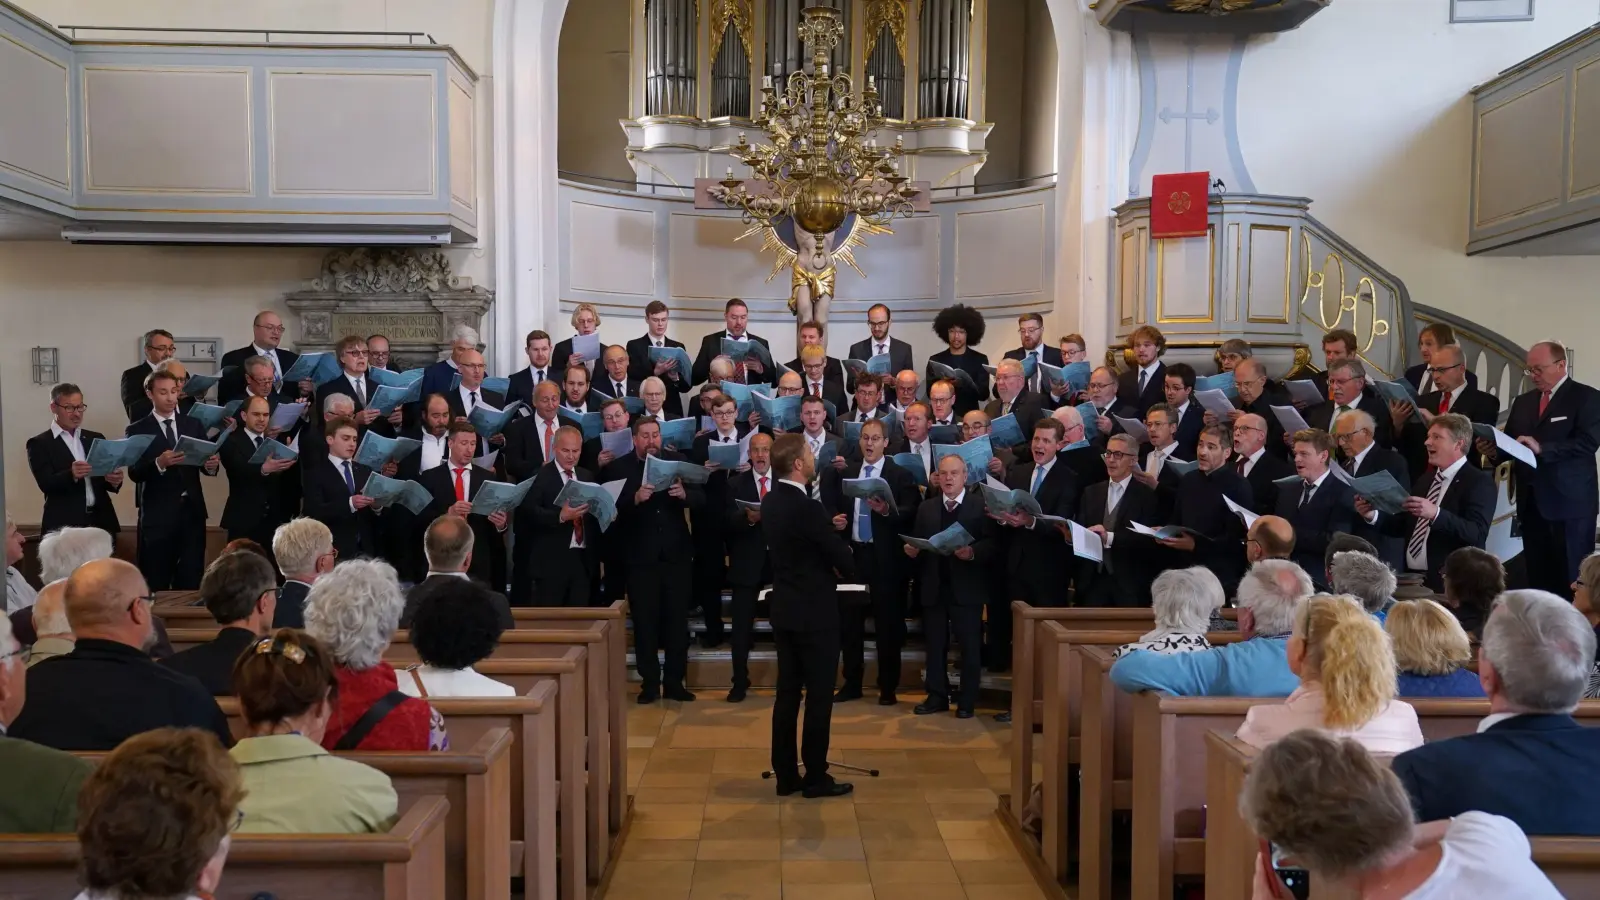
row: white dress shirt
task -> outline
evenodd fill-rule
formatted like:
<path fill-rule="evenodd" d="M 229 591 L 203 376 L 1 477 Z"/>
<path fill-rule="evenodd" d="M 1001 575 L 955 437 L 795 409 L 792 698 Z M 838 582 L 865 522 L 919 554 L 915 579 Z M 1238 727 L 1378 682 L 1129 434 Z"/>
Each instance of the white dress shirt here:
<path fill-rule="evenodd" d="M 429 698 L 446 697 L 509 697 L 517 695 L 513 686 L 478 673 L 471 667 L 459 670 L 451 670 L 420 664 L 397 673 L 397 687 L 401 692 L 413 697 L 423 696 L 416 683 L 419 678 Z"/>
<path fill-rule="evenodd" d="M 1351 459 L 1347 468 L 1352 474 L 1358 471 L 1366 456 L 1375 444 L 1368 444 L 1368 445 Z"/>
<path fill-rule="evenodd" d="M 485 402 L 481 385 L 475 389 L 469 389 L 464 385 L 459 385 L 458 391 L 463 410 L 469 417 L 476 407 L 482 406 L 494 410 L 493 406 Z"/>
<path fill-rule="evenodd" d="M 613 380 L 607 379 L 607 385 L 613 398 L 620 399 L 627 396 L 627 388 L 626 381 L 618 382 Z"/>
<path fill-rule="evenodd" d="M 1136 376 L 1135 384 L 1138 385 L 1138 379 L 1142 376 L 1144 380 L 1144 385 L 1146 389 L 1158 376 L 1158 370 L 1162 364 L 1159 358 L 1148 365 L 1139 367 L 1140 376 Z"/>
<path fill-rule="evenodd" d="M 860 523 L 863 513 L 870 515 L 871 511 L 866 501 L 857 497 L 852 504 L 851 523 L 850 528 L 852 541 L 859 543 L 866 542 L 860 533 Z M 886 461 L 881 458 L 875 462 L 868 462 L 864 459 L 859 477 L 866 478 L 882 478 Z M 870 467 L 871 473 L 867 474 Z"/>
<path fill-rule="evenodd" d="M 1307 493 L 1304 488 L 1304 480 L 1302 477 L 1302 490 L 1299 505 L 1303 505 L 1313 499 L 1316 493 L 1320 488 L 1321 484 L 1326 480 L 1330 473 L 1325 470 L 1324 473 L 1312 482 L 1310 491 Z"/>
<path fill-rule="evenodd" d="M 363 408 L 367 405 L 369 394 L 367 388 L 367 379 L 364 375 L 344 372 L 347 382 L 351 388 L 351 395 L 356 401 L 357 408 Z"/>
<path fill-rule="evenodd" d="M 169 422 L 170 424 L 170 434 L 174 437 L 172 449 L 176 449 L 183 436 L 176 422 L 176 412 L 164 418 L 158 413 L 153 412 L 156 422 L 158 434 L 165 438 L 169 435 Z M 158 472 L 164 474 L 168 469 L 157 462 Z"/>
<path fill-rule="evenodd" d="M 1449 399 L 1448 410 L 1453 412 L 1456 408 L 1461 396 L 1467 387 L 1467 384 L 1464 380 L 1461 385 L 1449 392 Z"/>
<path fill-rule="evenodd" d="M 266 349 L 253 344 L 251 348 L 254 354 L 260 356 L 267 358 L 271 361 L 274 371 L 274 384 L 281 383 L 282 379 L 283 371 L 280 360 L 277 354 L 277 349 Z"/>
<path fill-rule="evenodd" d="M 920 442 L 909 442 L 909 452 L 916 454 L 921 458 L 924 472 L 924 476 L 930 473 L 931 446 L 931 440 L 925 439 Z"/>
<path fill-rule="evenodd" d="M 580 540 L 575 528 L 574 532 L 569 542 L 569 549 L 580 549 L 585 546 L 585 542 Z M 576 475 L 574 470 L 571 478 L 567 478 L 567 470 L 557 466 L 558 473 L 562 479 L 563 486 L 573 480 L 576 480 Z"/>
<path fill-rule="evenodd" d="M 419 472 L 429 471 L 442 463 L 448 456 L 448 433 L 435 436 L 425 431 L 421 435 L 420 463 Z"/>
<path fill-rule="evenodd" d="M 1265 447 L 1263 446 L 1246 458 L 1243 475 L 1247 476 L 1253 469 L 1265 453 Z"/>
<path fill-rule="evenodd" d="M 67 446 L 75 461 L 87 461 L 85 450 L 81 442 L 81 427 L 72 433 L 61 428 L 59 424 L 52 420 L 51 429 L 52 434 Z M 95 504 L 95 497 L 90 477 L 85 477 L 83 481 L 86 497 L 86 509 L 92 509 Z"/>

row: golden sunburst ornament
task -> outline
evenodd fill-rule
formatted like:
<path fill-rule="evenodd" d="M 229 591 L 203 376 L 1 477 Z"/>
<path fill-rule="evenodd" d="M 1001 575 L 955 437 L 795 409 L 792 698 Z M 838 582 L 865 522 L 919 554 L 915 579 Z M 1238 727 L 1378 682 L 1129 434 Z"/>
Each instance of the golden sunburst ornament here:
<path fill-rule="evenodd" d="M 854 249 L 866 247 L 866 236 L 876 234 L 892 234 L 892 229 L 872 222 L 861 216 L 855 216 L 849 232 L 832 251 L 834 259 L 847 265 L 865 279 L 866 275 L 854 257 Z M 758 234 L 762 235 L 762 252 L 773 252 L 776 256 L 776 261 L 765 281 L 769 283 L 782 272 L 793 267 L 798 257 L 796 251 L 778 234 L 777 229 L 755 222 L 735 240 L 741 240 Z"/>
<path fill-rule="evenodd" d="M 1182 13 L 1207 13 L 1214 16 L 1219 16 L 1246 9 L 1254 5 L 1254 0 L 1169 0 L 1169 7 L 1173 12 Z"/>

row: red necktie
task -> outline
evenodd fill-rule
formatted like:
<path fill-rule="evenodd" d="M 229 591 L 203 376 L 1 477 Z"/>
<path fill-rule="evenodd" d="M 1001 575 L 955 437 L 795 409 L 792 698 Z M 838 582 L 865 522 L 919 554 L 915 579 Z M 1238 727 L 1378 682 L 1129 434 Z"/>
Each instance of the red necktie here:
<path fill-rule="evenodd" d="M 1441 415 L 1449 412 L 1450 396 L 1450 392 L 1442 392 L 1440 401 L 1437 413 Z"/>
<path fill-rule="evenodd" d="M 554 426 L 553 421 L 546 421 L 544 438 L 543 451 L 544 459 L 548 461 L 551 457 Z"/>
<path fill-rule="evenodd" d="M 768 489 L 766 476 L 761 476 L 758 483 L 759 487 L 758 494 L 758 499 L 764 499 Z"/>
<path fill-rule="evenodd" d="M 581 516 L 573 520 L 573 532 L 576 543 L 582 547 L 584 540 L 584 520 Z M 570 469 L 564 469 L 563 473 L 566 480 L 571 481 L 574 477 L 574 472 Z"/>
<path fill-rule="evenodd" d="M 467 498 L 467 492 L 464 477 L 465 469 L 457 467 L 455 471 L 454 485 L 455 485 L 456 500 L 463 503 Z"/>
<path fill-rule="evenodd" d="M 1551 391 L 1544 391 L 1541 395 L 1539 406 L 1539 415 L 1541 419 L 1545 414 L 1551 398 Z"/>

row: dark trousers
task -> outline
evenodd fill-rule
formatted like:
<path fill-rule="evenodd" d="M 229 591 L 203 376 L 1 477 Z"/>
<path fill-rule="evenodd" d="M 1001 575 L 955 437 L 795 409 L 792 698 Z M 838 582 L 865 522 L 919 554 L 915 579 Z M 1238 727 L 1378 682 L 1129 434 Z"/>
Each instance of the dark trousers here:
<path fill-rule="evenodd" d="M 905 637 L 905 585 L 895 572 L 884 572 L 870 544 L 852 543 L 857 578 L 869 588 L 869 595 L 864 599 L 860 593 L 840 591 L 840 635 L 844 687 L 859 690 L 863 687 L 865 620 L 870 611 L 874 623 L 875 642 L 878 660 L 878 687 L 881 693 L 894 694 L 899 690 L 902 668 L 901 658 Z"/>
<path fill-rule="evenodd" d="M 672 687 L 682 687 L 686 674 L 688 638 L 687 609 L 690 566 L 687 561 L 643 563 L 635 561 L 629 567 L 629 600 L 633 624 L 637 666 L 645 691 L 657 691 L 663 682 Z M 664 674 L 656 653 L 665 648 L 665 669 Z"/>
<path fill-rule="evenodd" d="M 512 607 L 531 607 L 537 604 L 534 595 L 535 577 L 535 563 L 532 550 L 532 528 L 518 528 L 514 532 L 512 539 L 510 585 L 508 600 Z"/>
<path fill-rule="evenodd" d="M 760 587 L 736 585 L 732 588 L 730 612 L 731 616 L 732 679 L 732 687 L 748 689 L 750 685 L 748 661 L 753 642 L 753 627 Z"/>
<path fill-rule="evenodd" d="M 206 523 L 202 518 L 183 520 L 159 529 L 150 528 L 141 523 L 138 529 L 137 562 L 151 592 L 198 589 L 203 574 L 206 537 Z"/>
<path fill-rule="evenodd" d="M 978 698 L 982 671 L 981 654 L 982 607 L 978 605 L 939 604 L 924 607 L 923 624 L 926 646 L 926 690 L 929 700 L 935 702 L 948 702 L 950 692 L 947 670 L 949 645 L 952 633 L 960 653 L 961 693 L 956 703 L 960 709 L 974 709 Z"/>
<path fill-rule="evenodd" d="M 805 764 L 804 784 L 824 783 L 828 778 L 826 756 L 829 745 L 833 692 L 839 657 L 839 633 L 833 630 L 804 631 L 774 628 L 778 665 L 777 688 L 772 717 L 771 765 L 780 784 L 801 783 L 796 754 L 796 727 L 803 694 L 806 705 L 798 760 Z"/>
<path fill-rule="evenodd" d="M 545 559 L 535 580 L 533 592 L 534 601 L 538 606 L 561 607 L 584 607 L 591 603 L 591 581 L 581 550 L 568 549 L 567 558 L 562 560 Z"/>
<path fill-rule="evenodd" d="M 990 670 L 998 672 L 1008 670 L 1011 664 L 1012 642 L 1012 620 L 1010 604 L 1011 597 L 1004 585 L 992 585 L 986 601 L 986 621 L 983 640 L 983 656 Z"/>
<path fill-rule="evenodd" d="M 595 584 L 599 589 L 600 601 L 596 605 L 607 606 L 625 598 L 627 590 L 626 573 L 626 556 L 627 548 L 620 540 L 608 540 L 603 542 L 602 547 L 604 573 L 603 578 L 595 579 Z"/>
<path fill-rule="evenodd" d="M 724 624 L 722 620 L 721 595 L 725 573 L 726 553 L 722 530 L 707 524 L 708 518 L 693 524 L 698 533 L 702 528 L 708 529 L 704 535 L 697 535 L 691 582 L 691 594 L 688 601 L 690 607 L 698 606 L 702 611 L 706 640 L 719 643 L 724 637 Z"/>
<path fill-rule="evenodd" d="M 1583 559 L 1594 551 L 1594 517 L 1592 513 L 1585 519 L 1545 519 L 1532 498 L 1532 490 L 1518 496 L 1518 514 L 1524 546 L 1527 579 L 1531 588 L 1547 591 L 1570 600 L 1572 596 L 1571 583 L 1576 580 L 1578 569 Z"/>

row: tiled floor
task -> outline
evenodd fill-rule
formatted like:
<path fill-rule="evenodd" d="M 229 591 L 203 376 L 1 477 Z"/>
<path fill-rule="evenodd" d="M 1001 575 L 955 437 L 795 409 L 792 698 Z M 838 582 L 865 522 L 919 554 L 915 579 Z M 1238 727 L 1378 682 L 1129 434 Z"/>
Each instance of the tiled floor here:
<path fill-rule="evenodd" d="M 825 800 L 775 797 L 773 782 L 759 777 L 768 766 L 771 695 L 756 695 L 739 705 L 725 703 L 720 692 L 704 691 L 694 704 L 663 703 L 631 709 L 629 725 L 629 787 L 635 801 L 632 823 L 605 900 L 1044 900 L 1030 873 L 994 817 L 998 792 L 1008 790 L 1010 729 L 986 714 L 971 720 L 910 714 L 915 699 L 888 710 L 868 698 L 834 708 L 831 759 L 881 769 L 879 778 L 835 772 L 857 788 L 851 797 Z"/>

